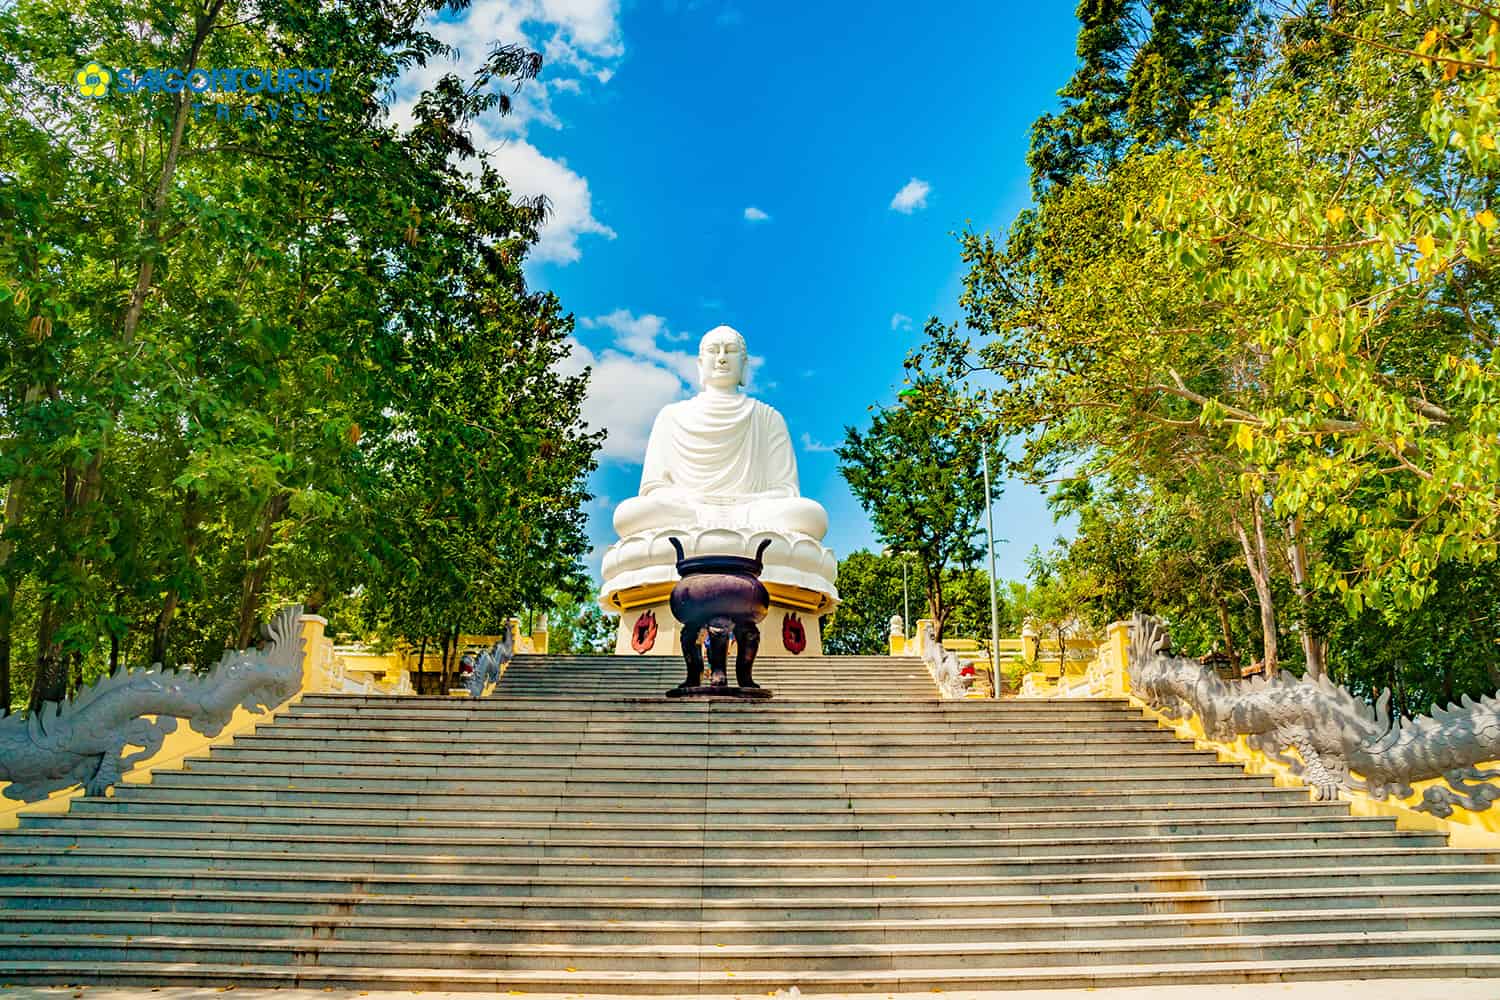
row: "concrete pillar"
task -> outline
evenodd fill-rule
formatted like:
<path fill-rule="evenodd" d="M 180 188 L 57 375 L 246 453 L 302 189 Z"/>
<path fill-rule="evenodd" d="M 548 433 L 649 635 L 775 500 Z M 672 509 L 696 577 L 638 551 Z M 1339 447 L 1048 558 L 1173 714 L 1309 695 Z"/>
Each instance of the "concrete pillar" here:
<path fill-rule="evenodd" d="M 1128 657 L 1131 623 L 1123 621 L 1117 621 L 1107 625 L 1106 653 L 1111 666 L 1110 689 L 1109 694 L 1117 696 L 1123 696 L 1131 692 L 1128 671 Z"/>
<path fill-rule="evenodd" d="M 302 692 L 307 693 L 326 693 L 331 680 L 328 672 L 331 659 L 331 641 L 326 638 L 327 619 L 318 615 L 304 613 L 301 618 L 302 628 L 301 634 L 304 641 L 302 669 Z"/>

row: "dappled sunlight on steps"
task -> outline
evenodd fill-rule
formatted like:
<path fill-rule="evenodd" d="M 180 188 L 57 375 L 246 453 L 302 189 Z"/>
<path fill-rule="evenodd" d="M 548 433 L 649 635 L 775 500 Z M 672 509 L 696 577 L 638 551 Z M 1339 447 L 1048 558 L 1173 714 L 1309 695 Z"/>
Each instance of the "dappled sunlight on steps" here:
<path fill-rule="evenodd" d="M 628 993 L 844 992 L 1500 974 L 1500 866 L 1489 852 L 1449 850 L 1438 835 L 1409 833 L 1242 772 L 1172 737 L 1120 702 L 940 701 L 921 664 L 901 658 L 761 658 L 755 675 L 777 694 L 771 703 L 672 702 L 660 697 L 683 673 L 676 658 L 519 657 L 490 699 L 309 696 L 264 728 L 147 785 L 122 785 L 113 798 L 80 800 L 68 815 L 32 816 L 0 840 L 0 965 L 8 982 L 241 985 Z"/>

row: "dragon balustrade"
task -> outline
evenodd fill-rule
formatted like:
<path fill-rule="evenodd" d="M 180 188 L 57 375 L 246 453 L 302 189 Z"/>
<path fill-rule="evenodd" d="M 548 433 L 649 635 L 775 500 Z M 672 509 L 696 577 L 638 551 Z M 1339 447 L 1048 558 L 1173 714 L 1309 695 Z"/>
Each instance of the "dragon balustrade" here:
<path fill-rule="evenodd" d="M 1171 654 L 1169 634 L 1160 620 L 1139 613 L 1134 616 L 1129 661 L 1131 690 L 1151 707 L 1172 718 L 1185 719 L 1196 714 L 1207 737 L 1224 742 L 1243 735 L 1250 746 L 1287 767 L 1314 788 L 1318 799 L 1333 799 L 1341 789 L 1363 792 L 1378 800 L 1410 797 L 1415 782 L 1441 778 L 1447 783 L 1427 786 L 1416 809 L 1445 818 L 1458 806 L 1479 813 L 1500 797 L 1500 785 L 1484 783 L 1500 776 L 1500 770 L 1485 770 L 1478 765 L 1500 759 L 1500 698 L 1463 699 L 1461 703 L 1415 719 L 1391 718 L 1387 689 L 1372 707 L 1326 677 L 1303 679 L 1289 673 L 1230 683 L 1196 660 Z"/>
<path fill-rule="evenodd" d="M 211 669 L 203 673 L 164 670 L 159 663 L 147 670 L 119 671 L 102 679 L 66 702 L 45 704 L 37 711 L 0 718 L 0 781 L 9 781 L 2 794 L 11 799 L 28 803 L 81 783 L 88 795 L 103 795 L 131 766 L 156 754 L 181 720 L 203 736 L 215 738 L 232 719 L 237 708 L 255 711 L 274 709 L 301 690 L 303 665 L 302 607 L 290 605 L 276 614 L 263 630 L 266 640 L 261 648 L 227 652 Z"/>

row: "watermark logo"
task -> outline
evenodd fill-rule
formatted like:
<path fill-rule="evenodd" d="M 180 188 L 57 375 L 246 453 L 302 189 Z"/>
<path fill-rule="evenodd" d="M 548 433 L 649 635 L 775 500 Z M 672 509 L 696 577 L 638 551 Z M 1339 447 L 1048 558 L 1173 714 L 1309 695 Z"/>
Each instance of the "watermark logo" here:
<path fill-rule="evenodd" d="M 176 68 L 108 68 L 92 60 L 75 74 L 76 87 L 82 96 L 96 100 L 111 94 L 122 96 L 189 93 L 203 99 L 191 101 L 194 122 L 206 114 L 219 121 L 277 121 L 283 118 L 299 121 L 331 121 L 328 111 L 319 101 L 307 101 L 306 97 L 326 95 L 332 90 L 333 70 L 329 68 L 234 67 L 198 67 L 186 72 Z"/>
<path fill-rule="evenodd" d="M 106 96 L 112 77 L 110 71 L 96 62 L 91 61 L 78 71 L 75 75 L 75 81 L 80 94 L 85 97 L 97 99 Z"/>

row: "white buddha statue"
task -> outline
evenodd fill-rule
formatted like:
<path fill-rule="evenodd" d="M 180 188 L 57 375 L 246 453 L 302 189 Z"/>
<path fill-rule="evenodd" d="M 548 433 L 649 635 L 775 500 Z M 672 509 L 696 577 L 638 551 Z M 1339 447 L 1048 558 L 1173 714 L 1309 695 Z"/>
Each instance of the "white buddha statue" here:
<path fill-rule="evenodd" d="M 821 542 L 829 523 L 822 505 L 800 495 L 795 454 L 784 419 L 773 407 L 742 394 L 748 358 L 744 337 L 723 325 L 703 336 L 697 356 L 701 390 L 695 397 L 665 406 L 655 418 L 645 453 L 639 494 L 618 505 L 612 523 L 620 539 L 604 553 L 600 604 L 622 614 L 616 651 L 627 654 L 680 655 L 667 596 L 678 575 L 671 538 L 678 538 L 688 555 L 755 555 L 760 542 L 769 539 L 761 578 L 771 592 L 774 638 L 761 647 L 767 656 L 778 648 L 784 616 L 793 616 L 806 631 L 810 650 L 821 649 L 817 618 L 837 605 L 836 558 Z"/>
<path fill-rule="evenodd" d="M 774 527 L 822 539 L 828 527 L 827 514 L 819 503 L 800 496 L 795 455 L 784 419 L 773 407 L 742 394 L 748 360 L 744 338 L 730 327 L 720 326 L 706 334 L 699 345 L 698 366 L 702 391 L 690 399 L 665 406 L 655 418 L 645 454 L 639 496 L 624 501 L 614 513 L 613 526 L 621 538 L 652 528 L 725 527 Z"/>

